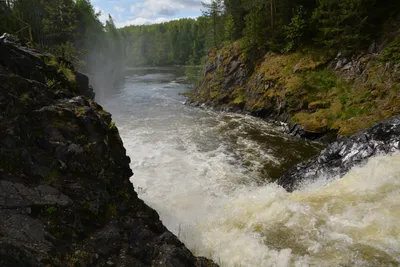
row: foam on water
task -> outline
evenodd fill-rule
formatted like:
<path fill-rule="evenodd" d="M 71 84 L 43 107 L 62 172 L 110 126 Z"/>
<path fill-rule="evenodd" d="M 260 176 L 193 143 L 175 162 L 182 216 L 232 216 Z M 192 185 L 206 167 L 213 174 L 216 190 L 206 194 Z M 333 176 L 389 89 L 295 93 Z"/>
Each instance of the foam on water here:
<path fill-rule="evenodd" d="M 128 132 L 122 131 L 132 162 L 131 168 L 136 172 L 132 181 L 143 199 L 159 212 L 164 224 L 192 249 L 196 254 L 211 257 L 224 266 L 396 266 L 400 261 L 400 155 L 374 157 L 364 166 L 354 168 L 342 179 L 328 183 L 323 177 L 317 182 L 291 194 L 273 183 L 257 186 L 253 178 L 238 164 L 232 164 L 236 159 L 221 142 L 211 150 L 202 151 L 192 140 L 194 132 L 201 134 L 206 129 L 177 129 L 164 133 L 156 142 L 145 139 L 155 133 L 136 128 L 133 136 Z M 249 141 L 239 140 L 248 145 Z M 226 123 L 222 122 L 217 128 Z"/>
<path fill-rule="evenodd" d="M 128 154 L 131 158 L 131 167 L 135 174 L 131 180 L 140 197 L 158 212 L 164 224 L 174 233 L 196 254 L 212 258 L 222 266 L 400 266 L 400 155 L 374 157 L 366 165 L 355 167 L 341 179 L 327 180 L 323 177 L 295 192 L 290 194 L 276 184 L 265 181 L 260 183 L 260 165 L 278 166 L 287 160 L 282 153 L 287 148 L 291 149 L 290 156 L 301 153 L 301 147 L 306 145 L 287 137 L 282 137 L 281 128 L 249 116 L 221 113 L 182 106 L 180 100 L 170 93 L 170 86 L 136 84 L 120 94 L 121 99 L 108 104 L 114 115 Z M 144 86 L 142 90 L 130 91 L 139 86 Z"/>
<path fill-rule="evenodd" d="M 237 190 L 232 195 L 222 197 L 214 209 L 194 227 L 198 233 L 198 252 L 202 255 L 212 255 L 227 266 L 398 266 L 400 259 L 400 155 L 375 157 L 364 166 L 354 168 L 341 179 L 337 180 L 322 188 L 315 187 L 312 191 L 297 191 L 291 194 L 274 184 Z"/>

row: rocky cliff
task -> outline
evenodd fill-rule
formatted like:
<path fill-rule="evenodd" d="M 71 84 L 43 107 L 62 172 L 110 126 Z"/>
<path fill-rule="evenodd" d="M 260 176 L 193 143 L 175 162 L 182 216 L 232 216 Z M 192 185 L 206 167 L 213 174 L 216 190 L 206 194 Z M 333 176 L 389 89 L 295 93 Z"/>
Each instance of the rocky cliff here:
<path fill-rule="evenodd" d="M 400 113 L 400 65 L 382 61 L 382 47 L 373 46 L 367 51 L 351 56 L 315 50 L 305 50 L 294 53 L 286 54 L 267 53 L 264 57 L 255 62 L 248 59 L 240 46 L 239 41 L 218 49 L 209 50 L 201 80 L 189 95 L 189 102 L 195 105 L 206 105 L 230 111 L 237 111 L 249 113 L 263 118 L 277 120 L 289 123 L 290 133 L 311 139 L 325 138 L 333 140 L 338 136 L 347 136 L 355 133 L 391 116 Z"/>
<path fill-rule="evenodd" d="M 87 77 L 74 71 L 69 63 L 24 47 L 10 36 L 6 35 L 0 38 L 0 228 L 0 266 L 216 266 L 204 258 L 197 258 L 172 234 L 162 224 L 157 213 L 138 198 L 129 180 L 132 174 L 122 141 L 109 113 L 93 101 Z"/>

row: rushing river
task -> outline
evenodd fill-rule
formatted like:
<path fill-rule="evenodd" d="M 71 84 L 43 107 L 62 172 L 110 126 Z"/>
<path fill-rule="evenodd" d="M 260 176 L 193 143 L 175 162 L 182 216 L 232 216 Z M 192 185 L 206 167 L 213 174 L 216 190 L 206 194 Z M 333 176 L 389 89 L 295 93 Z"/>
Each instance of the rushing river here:
<path fill-rule="evenodd" d="M 283 126 L 271 124 L 250 116 L 210 111 L 183 105 L 184 97 L 179 94 L 188 90 L 181 81 L 183 74 L 179 69 L 152 69 L 131 70 L 124 84 L 111 93 L 105 94 L 100 101 L 113 115 L 132 162 L 131 167 L 135 174 L 131 180 L 140 197 L 158 212 L 164 224 L 184 242 L 195 254 L 211 258 L 222 266 L 400 266 L 400 155 L 375 157 L 364 166 L 353 168 L 342 180 L 328 181 L 323 177 L 317 182 L 291 194 L 273 183 L 289 166 L 315 155 L 321 149 L 318 145 L 295 139 L 283 133 Z"/>

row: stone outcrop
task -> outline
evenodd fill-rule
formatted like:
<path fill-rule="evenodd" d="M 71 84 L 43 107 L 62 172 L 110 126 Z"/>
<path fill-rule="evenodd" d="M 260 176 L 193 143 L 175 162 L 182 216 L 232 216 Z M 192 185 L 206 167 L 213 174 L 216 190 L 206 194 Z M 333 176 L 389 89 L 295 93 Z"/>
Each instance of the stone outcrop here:
<path fill-rule="evenodd" d="M 269 120 L 281 121 L 287 123 L 289 132 L 294 135 L 309 139 L 330 142 L 341 136 L 349 136 L 378 122 L 400 113 L 400 96 L 398 92 L 398 85 L 400 81 L 400 64 L 382 62 L 375 50 L 360 52 L 351 56 L 339 54 L 334 55 L 320 51 L 314 51 L 290 53 L 285 54 L 269 53 L 255 61 L 249 60 L 241 49 L 239 43 L 234 43 L 218 49 L 213 49 L 209 51 L 206 61 L 203 76 L 200 81 L 188 95 L 188 103 L 197 106 L 203 105 L 227 111 L 242 112 Z"/>
<path fill-rule="evenodd" d="M 311 182 L 322 176 L 329 178 L 338 176 L 341 177 L 350 170 L 353 166 L 365 163 L 370 157 L 388 154 L 400 151 L 400 116 L 395 116 L 368 129 L 360 132 L 352 136 L 339 139 L 326 147 L 318 156 L 303 163 L 297 165 L 292 168 L 279 179 L 277 183 L 289 191 L 294 191 L 302 182 Z"/>
<path fill-rule="evenodd" d="M 69 89 L 75 93 L 78 93 L 94 100 L 95 95 L 93 89 L 89 84 L 89 80 L 87 76 L 73 69 L 72 64 L 67 61 L 60 58 L 56 58 L 50 54 L 42 54 L 35 50 L 28 48 L 19 40 L 9 34 L 4 34 L 0 37 L 0 41 L 2 44 L 2 49 L 0 52 L 0 65 L 7 69 L 12 73 L 20 76 L 26 79 L 37 81 L 44 84 L 53 84 L 57 83 L 65 88 Z M 67 71 L 69 75 L 62 75 Z"/>
<path fill-rule="evenodd" d="M 129 166 L 130 160 L 124 148 L 117 129 L 111 119 L 111 115 L 91 99 L 87 78 L 66 67 L 52 57 L 27 48 L 10 36 L 3 36 L 0 40 L 0 227 L 0 266 L 186 266 L 216 266 L 212 262 L 203 258 L 197 258 L 171 233 L 163 226 L 156 212 L 139 199 L 129 180 L 132 172 Z"/>

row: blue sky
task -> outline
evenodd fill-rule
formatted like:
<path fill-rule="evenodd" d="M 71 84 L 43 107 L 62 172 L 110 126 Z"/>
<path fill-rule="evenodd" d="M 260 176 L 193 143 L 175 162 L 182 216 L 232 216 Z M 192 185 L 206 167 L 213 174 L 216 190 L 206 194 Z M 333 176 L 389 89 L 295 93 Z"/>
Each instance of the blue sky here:
<path fill-rule="evenodd" d="M 139 25 L 159 23 L 181 18 L 188 18 L 186 17 L 194 18 L 201 15 L 201 8 L 202 10 L 201 0 L 91 0 L 91 2 L 97 11 L 101 11 L 100 19 L 104 22 L 107 18 L 109 13 L 111 14 L 117 27 L 123 27 L 129 25 Z"/>

